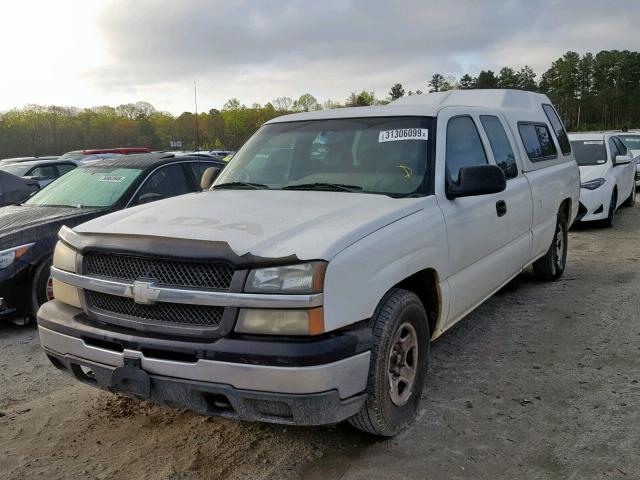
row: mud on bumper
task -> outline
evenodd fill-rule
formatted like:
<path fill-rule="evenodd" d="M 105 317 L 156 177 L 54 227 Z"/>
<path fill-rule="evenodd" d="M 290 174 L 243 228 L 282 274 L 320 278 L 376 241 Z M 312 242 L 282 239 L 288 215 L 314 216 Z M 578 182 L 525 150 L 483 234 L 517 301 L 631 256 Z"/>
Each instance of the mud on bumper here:
<path fill-rule="evenodd" d="M 38 313 L 39 333 L 42 347 L 54 365 L 84 383 L 104 390 L 175 407 L 187 408 L 206 415 L 220 415 L 244 420 L 301 425 L 319 425 L 339 422 L 356 414 L 364 404 L 370 357 L 370 350 L 357 350 L 346 356 L 332 359 L 319 360 L 317 364 L 294 365 L 241 363 L 247 352 L 238 354 L 238 363 L 225 356 L 223 361 L 215 358 L 216 341 L 208 347 L 210 355 L 197 358 L 163 358 L 154 350 L 145 349 L 143 344 L 156 340 L 126 336 L 83 323 L 83 311 L 54 301 L 44 305 Z M 268 345 L 270 351 L 285 354 L 287 341 Z M 106 341 L 98 342 L 89 336 L 99 334 Z M 247 348 L 255 349 L 255 343 L 248 343 Z M 303 350 L 313 349 L 308 344 Z"/>
<path fill-rule="evenodd" d="M 236 389 L 228 385 L 175 378 L 145 373 L 136 361 L 127 362 L 121 367 L 110 366 L 54 352 L 45 348 L 46 354 L 56 367 L 67 372 L 83 383 L 114 393 L 120 393 L 139 400 L 149 400 L 153 402 L 179 408 L 187 408 L 203 415 L 214 415 L 244 420 L 297 425 L 322 425 L 340 422 L 358 413 L 364 404 L 366 397 L 364 393 L 342 400 L 336 390 L 310 394 L 287 394 Z"/>

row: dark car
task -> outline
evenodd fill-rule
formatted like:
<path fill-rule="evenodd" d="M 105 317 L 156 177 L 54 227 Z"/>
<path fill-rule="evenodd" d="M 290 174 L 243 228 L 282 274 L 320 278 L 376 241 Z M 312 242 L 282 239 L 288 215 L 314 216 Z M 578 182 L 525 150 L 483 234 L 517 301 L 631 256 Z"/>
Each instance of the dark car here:
<path fill-rule="evenodd" d="M 200 182 L 205 170 L 210 167 L 221 169 L 225 166 L 225 162 L 198 157 L 176 157 L 172 154 L 142 154 L 97 161 L 74 170 L 54 182 L 34 195 L 22 204 L 0 208 L 0 318 L 15 317 L 17 321 L 34 316 L 40 305 L 52 297 L 49 272 L 58 231 L 63 225 L 73 227 L 94 218 L 118 210 L 158 200 L 201 190 Z"/>
<path fill-rule="evenodd" d="M 7 172 L 0 170 L 0 207 L 19 203 L 23 201 L 40 188 L 36 180 L 22 178 Z"/>

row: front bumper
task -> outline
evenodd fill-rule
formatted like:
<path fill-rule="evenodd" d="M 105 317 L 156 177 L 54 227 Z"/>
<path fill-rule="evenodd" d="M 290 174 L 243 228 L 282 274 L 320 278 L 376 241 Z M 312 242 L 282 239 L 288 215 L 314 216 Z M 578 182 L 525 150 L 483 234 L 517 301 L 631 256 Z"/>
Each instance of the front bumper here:
<path fill-rule="evenodd" d="M 18 313 L 26 313 L 28 306 L 30 287 L 28 267 L 24 268 L 0 271 L 0 320 L 10 317 Z"/>
<path fill-rule="evenodd" d="M 208 353 L 203 352 L 200 344 L 191 351 L 197 351 L 197 356 L 186 357 L 183 352 L 176 351 L 174 356 L 167 355 L 166 347 L 185 342 L 174 342 L 164 339 L 144 338 L 102 329 L 84 322 L 82 311 L 53 300 L 44 305 L 38 313 L 39 333 L 42 346 L 53 363 L 84 383 L 110 391 L 190 409 L 203 414 L 236 417 L 241 419 L 303 425 L 315 425 L 339 422 L 357 413 L 364 404 L 370 357 L 370 350 L 362 351 L 362 343 L 356 353 L 338 360 L 313 365 L 293 366 L 245 363 L 249 356 L 242 354 L 230 355 L 228 348 L 223 357 L 216 356 L 224 339 L 210 343 Z M 282 342 L 282 347 L 272 343 L 270 349 L 281 348 L 285 363 L 292 363 L 288 342 Z M 226 358 L 222 362 L 212 358 Z"/>
<path fill-rule="evenodd" d="M 585 209 L 581 209 L 583 214 L 579 221 L 584 222 L 602 220 L 607 218 L 611 199 L 611 191 L 606 183 L 604 185 L 594 190 L 590 190 L 583 188 L 580 189 L 580 203 Z"/>

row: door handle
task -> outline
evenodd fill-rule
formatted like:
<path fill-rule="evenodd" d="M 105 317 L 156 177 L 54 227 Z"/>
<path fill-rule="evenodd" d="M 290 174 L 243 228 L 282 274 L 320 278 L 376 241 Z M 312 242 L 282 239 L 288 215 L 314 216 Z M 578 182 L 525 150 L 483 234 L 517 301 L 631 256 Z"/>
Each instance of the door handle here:
<path fill-rule="evenodd" d="M 504 216 L 507 212 L 507 205 L 505 201 L 504 200 L 500 200 L 496 202 L 496 208 L 497 216 L 500 217 Z"/>

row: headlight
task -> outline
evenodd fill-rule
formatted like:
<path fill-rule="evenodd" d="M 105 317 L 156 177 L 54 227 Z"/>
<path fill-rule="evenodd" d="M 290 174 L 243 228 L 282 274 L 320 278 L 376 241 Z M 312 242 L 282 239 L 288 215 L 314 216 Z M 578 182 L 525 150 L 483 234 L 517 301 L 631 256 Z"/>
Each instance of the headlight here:
<path fill-rule="evenodd" d="M 77 252 L 62 241 L 59 240 L 54 251 L 53 262 L 53 267 L 70 272 L 76 273 Z M 53 294 L 55 299 L 64 303 L 78 308 L 82 308 L 79 296 L 79 292 L 78 288 L 53 278 Z"/>
<path fill-rule="evenodd" d="M 590 190 L 594 190 L 598 188 L 604 184 L 606 179 L 602 178 L 598 178 L 593 180 L 592 180 L 582 183 L 581 184 L 581 188 L 587 189 Z"/>
<path fill-rule="evenodd" d="M 20 258 L 30 250 L 34 243 L 22 245 L 20 246 L 14 247 L 0 251 L 0 269 L 3 269 L 9 266 L 16 260 Z"/>
<path fill-rule="evenodd" d="M 67 245 L 61 241 L 58 241 L 54 251 L 53 262 L 53 266 L 59 269 L 74 273 L 76 273 L 76 268 L 77 252 Z"/>
<path fill-rule="evenodd" d="M 241 309 L 239 313 L 235 329 L 237 332 L 244 333 L 262 334 L 283 335 L 316 335 L 324 332 L 324 321 L 323 308 L 315 308 L 308 310 L 291 310 Z"/>
<path fill-rule="evenodd" d="M 276 293 L 307 294 L 323 292 L 324 273 L 327 263 L 320 261 L 301 264 L 252 270 L 248 276 L 245 288 L 245 292 L 252 293 Z"/>

